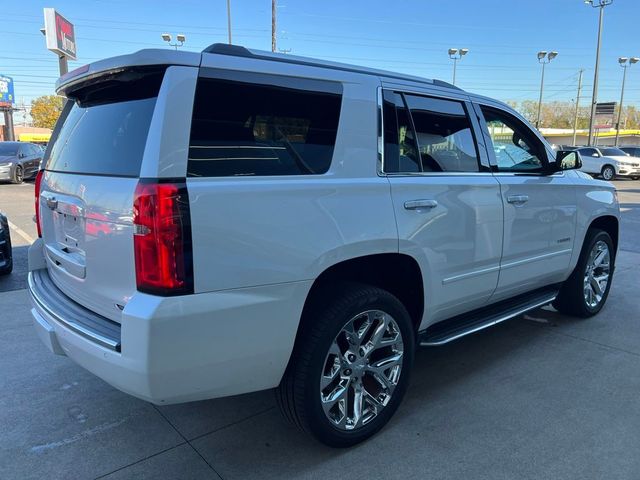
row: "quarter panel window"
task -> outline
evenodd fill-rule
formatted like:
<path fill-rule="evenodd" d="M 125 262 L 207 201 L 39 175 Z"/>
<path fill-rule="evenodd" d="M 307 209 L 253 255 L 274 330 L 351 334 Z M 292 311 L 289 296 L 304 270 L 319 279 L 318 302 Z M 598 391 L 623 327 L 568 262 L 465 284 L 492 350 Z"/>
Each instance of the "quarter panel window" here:
<path fill-rule="evenodd" d="M 504 172 L 516 172 L 531 173 L 543 171 L 545 167 L 546 157 L 542 143 L 526 125 L 505 112 L 485 106 L 481 106 L 493 147 L 497 163 L 497 170 Z"/>
<path fill-rule="evenodd" d="M 306 90 L 279 86 L 200 77 L 197 85 L 192 124 L 187 175 L 195 177 L 287 175 L 322 174 L 328 170 L 331 162 L 337 133 L 341 103 L 341 94 Z"/>

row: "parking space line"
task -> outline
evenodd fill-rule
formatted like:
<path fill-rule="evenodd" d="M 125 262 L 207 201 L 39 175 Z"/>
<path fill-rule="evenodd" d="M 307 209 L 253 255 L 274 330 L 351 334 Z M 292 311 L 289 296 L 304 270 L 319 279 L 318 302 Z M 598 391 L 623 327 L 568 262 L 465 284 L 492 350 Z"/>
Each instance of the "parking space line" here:
<path fill-rule="evenodd" d="M 35 239 L 30 236 L 30 235 L 10 221 L 8 221 L 8 223 L 9 227 L 13 230 L 21 237 L 30 244 L 34 242 Z"/>

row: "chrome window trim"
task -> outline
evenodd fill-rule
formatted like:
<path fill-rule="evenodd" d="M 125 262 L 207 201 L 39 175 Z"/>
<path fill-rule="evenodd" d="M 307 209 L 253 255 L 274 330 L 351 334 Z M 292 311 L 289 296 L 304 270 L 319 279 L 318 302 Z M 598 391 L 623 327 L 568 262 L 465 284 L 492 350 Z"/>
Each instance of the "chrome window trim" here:
<path fill-rule="evenodd" d="M 383 177 L 381 176 L 385 176 L 384 171 L 384 126 L 383 103 L 383 87 L 382 85 L 377 88 L 376 96 L 377 95 L 378 128 L 378 144 L 377 175 Z"/>
<path fill-rule="evenodd" d="M 493 172 L 484 172 L 479 169 L 486 166 L 482 162 L 481 148 L 475 130 L 475 125 L 471 116 L 472 112 L 469 107 L 474 108 L 468 95 L 464 94 L 457 97 L 442 95 L 430 92 L 408 90 L 401 88 L 392 88 L 383 84 L 377 88 L 377 103 L 380 121 L 379 123 L 378 142 L 379 167 L 376 175 L 382 177 L 401 177 L 405 176 L 409 177 L 422 176 L 492 176 Z M 473 139 L 476 149 L 478 168 L 478 172 L 385 172 L 384 167 L 384 122 L 383 93 L 385 89 L 400 94 L 411 94 L 438 99 L 456 101 L 461 103 L 469 121 Z M 409 107 L 405 105 L 410 116 L 412 123 L 413 121 Z M 490 157 L 488 157 L 489 163 L 489 168 L 491 168 Z M 416 144 L 419 150 L 418 141 L 416 137 Z M 482 134 L 482 130 L 478 133 Z M 487 148 L 483 144 L 482 147 Z"/>

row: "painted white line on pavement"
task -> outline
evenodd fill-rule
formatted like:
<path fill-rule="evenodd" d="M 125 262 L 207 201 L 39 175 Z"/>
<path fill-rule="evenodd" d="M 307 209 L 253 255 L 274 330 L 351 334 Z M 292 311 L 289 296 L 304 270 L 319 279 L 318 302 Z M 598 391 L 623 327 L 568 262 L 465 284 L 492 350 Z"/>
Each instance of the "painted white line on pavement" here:
<path fill-rule="evenodd" d="M 10 221 L 8 221 L 9 227 L 13 230 L 21 237 L 30 244 L 34 242 L 34 240 L 30 235 Z"/>

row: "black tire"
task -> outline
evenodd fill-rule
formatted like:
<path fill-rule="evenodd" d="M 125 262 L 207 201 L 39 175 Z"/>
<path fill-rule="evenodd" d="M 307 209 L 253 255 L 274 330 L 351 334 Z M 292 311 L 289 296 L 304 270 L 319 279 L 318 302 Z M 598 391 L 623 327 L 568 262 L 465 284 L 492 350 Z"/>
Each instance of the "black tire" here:
<path fill-rule="evenodd" d="M 416 345 L 414 328 L 407 310 L 397 298 L 388 292 L 379 288 L 355 283 L 342 283 L 326 289 L 311 299 L 305 310 L 292 356 L 280 385 L 276 390 L 276 399 L 281 411 L 286 419 L 321 442 L 332 447 L 348 447 L 364 441 L 379 431 L 389 420 L 397 409 L 407 389 Z M 323 410 L 320 398 L 321 391 L 320 383 L 329 350 L 338 335 L 346 325 L 360 314 L 372 310 L 381 310 L 392 317 L 402 337 L 403 352 L 399 379 L 387 403 L 372 420 L 358 428 L 346 431 L 333 425 Z M 363 384 L 366 373 L 362 373 Z"/>
<path fill-rule="evenodd" d="M 10 232 L 8 222 L 5 217 L 0 215 L 0 240 L 4 239 L 5 243 L 3 247 L 5 255 L 9 255 L 9 260 L 7 264 L 0 268 L 0 275 L 6 275 L 11 273 L 13 267 L 12 248 Z"/>
<path fill-rule="evenodd" d="M 615 169 L 610 165 L 604 165 L 601 171 L 601 175 L 603 179 L 608 181 L 616 179 L 615 178 Z"/>
<path fill-rule="evenodd" d="M 637 181 L 640 177 L 636 176 L 632 176 L 631 179 L 635 181 Z"/>
<path fill-rule="evenodd" d="M 24 171 L 22 166 L 18 164 L 15 168 L 14 173 L 13 180 L 12 178 L 12 183 L 17 184 L 22 184 L 24 180 Z"/>
<path fill-rule="evenodd" d="M 562 285 L 559 295 L 553 303 L 554 308 L 560 312 L 569 315 L 584 318 L 590 317 L 598 313 L 603 307 L 606 302 L 611 286 L 613 275 L 615 268 L 615 252 L 612 240 L 609 234 L 602 230 L 593 228 L 588 230 L 583 245 L 578 262 L 574 270 L 568 279 Z M 608 281 L 601 300 L 595 307 L 590 306 L 585 299 L 584 286 L 584 280 L 590 253 L 598 241 L 604 241 L 609 249 L 610 261 L 610 271 Z"/>

